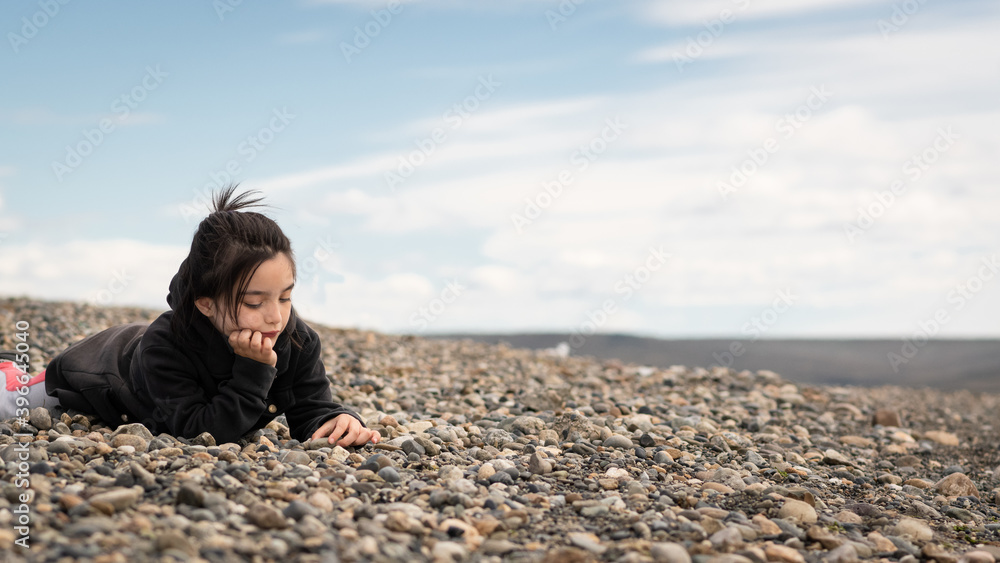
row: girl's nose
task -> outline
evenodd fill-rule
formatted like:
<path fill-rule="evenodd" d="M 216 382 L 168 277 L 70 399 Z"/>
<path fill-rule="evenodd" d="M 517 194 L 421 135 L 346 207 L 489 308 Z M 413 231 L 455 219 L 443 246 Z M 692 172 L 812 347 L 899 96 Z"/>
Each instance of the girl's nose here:
<path fill-rule="evenodd" d="M 281 320 L 281 311 L 280 307 L 277 303 L 271 302 L 265 308 L 264 317 L 264 321 L 269 324 L 279 324 Z"/>

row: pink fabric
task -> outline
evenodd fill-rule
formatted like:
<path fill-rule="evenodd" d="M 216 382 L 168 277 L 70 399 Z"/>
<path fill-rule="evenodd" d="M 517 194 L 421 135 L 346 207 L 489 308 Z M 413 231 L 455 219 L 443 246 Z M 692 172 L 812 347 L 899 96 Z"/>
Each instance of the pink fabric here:
<path fill-rule="evenodd" d="M 7 391 L 17 391 L 22 385 L 19 380 L 20 376 L 24 374 L 13 362 L 5 361 L 7 362 L 0 362 L 0 370 L 5 376 L 5 386 Z M 29 386 L 44 382 L 45 378 L 45 369 L 42 372 L 30 378 L 26 385 Z"/>

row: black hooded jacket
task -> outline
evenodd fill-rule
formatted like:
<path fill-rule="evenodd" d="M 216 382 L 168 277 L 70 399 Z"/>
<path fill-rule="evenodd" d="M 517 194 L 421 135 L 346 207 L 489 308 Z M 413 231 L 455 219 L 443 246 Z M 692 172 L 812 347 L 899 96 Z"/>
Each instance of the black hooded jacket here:
<path fill-rule="evenodd" d="M 274 349 L 278 358 L 276 367 L 235 354 L 227 340 L 203 314 L 193 314 L 192 334 L 179 340 L 169 328 L 177 298 L 179 278 L 174 275 L 166 301 L 172 307 L 147 326 L 140 323 L 112 327 L 69 346 L 46 367 L 46 391 L 67 408 L 94 413 L 113 426 L 128 422 L 141 422 L 154 431 L 190 438 L 207 431 L 220 443 L 237 441 L 242 435 L 262 427 L 282 413 L 286 415 L 292 437 L 305 442 L 325 421 L 344 413 L 359 416 L 332 400 L 330 385 L 321 357 L 321 344 L 317 333 L 296 315 L 293 307 L 286 329 L 278 336 Z M 297 349 L 289 339 L 289 333 L 295 330 L 303 348 Z"/>

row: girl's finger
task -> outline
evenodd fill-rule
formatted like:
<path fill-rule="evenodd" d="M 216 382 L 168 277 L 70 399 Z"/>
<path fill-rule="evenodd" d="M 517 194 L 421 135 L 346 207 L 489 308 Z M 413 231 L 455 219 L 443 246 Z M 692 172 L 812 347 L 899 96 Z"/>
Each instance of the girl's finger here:
<path fill-rule="evenodd" d="M 349 429 L 345 436 L 337 443 L 342 446 L 347 446 L 354 445 L 360 433 L 360 428 L 349 428 Z"/>
<path fill-rule="evenodd" d="M 334 418 L 327 421 L 316 430 L 310 439 L 316 439 L 328 436 L 330 431 L 334 428 Z"/>
<path fill-rule="evenodd" d="M 342 418 L 339 417 L 332 420 L 336 421 L 335 425 L 329 436 L 329 443 L 336 443 L 340 438 L 346 431 L 348 427 L 349 423 Z"/>

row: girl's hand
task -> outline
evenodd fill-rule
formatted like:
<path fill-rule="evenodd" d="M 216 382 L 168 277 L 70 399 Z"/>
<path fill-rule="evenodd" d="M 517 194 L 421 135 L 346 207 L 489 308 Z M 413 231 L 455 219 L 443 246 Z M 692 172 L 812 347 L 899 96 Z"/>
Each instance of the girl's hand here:
<path fill-rule="evenodd" d="M 277 354 L 272 348 L 274 344 L 271 339 L 267 337 L 263 337 L 262 333 L 246 329 L 233 331 L 230 335 L 229 343 L 237 355 L 243 356 L 271 366 L 276 368 L 277 358 Z"/>
<path fill-rule="evenodd" d="M 341 414 L 325 422 L 312 436 L 313 440 L 328 436 L 328 442 L 342 447 L 363 445 L 368 442 L 378 443 L 381 437 L 378 432 L 364 427 L 356 418 L 348 414 Z"/>

